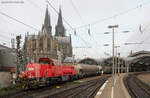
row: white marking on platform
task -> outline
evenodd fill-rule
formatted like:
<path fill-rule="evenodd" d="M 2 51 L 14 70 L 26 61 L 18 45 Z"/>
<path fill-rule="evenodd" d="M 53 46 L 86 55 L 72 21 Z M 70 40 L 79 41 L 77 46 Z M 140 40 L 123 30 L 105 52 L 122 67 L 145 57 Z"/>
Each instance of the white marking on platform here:
<path fill-rule="evenodd" d="M 114 87 L 112 86 L 111 98 L 113 98 L 114 94 Z"/>
<path fill-rule="evenodd" d="M 101 95 L 103 90 L 104 90 L 105 87 L 108 82 L 108 80 L 106 81 L 105 82 L 99 90 L 97 94 L 97 95 Z"/>
<path fill-rule="evenodd" d="M 102 85 L 103 86 L 99 89 L 102 90 L 104 89 L 106 85 L 108 80 Z"/>
<path fill-rule="evenodd" d="M 97 94 L 97 95 L 101 95 L 102 92 L 100 90 Z"/>

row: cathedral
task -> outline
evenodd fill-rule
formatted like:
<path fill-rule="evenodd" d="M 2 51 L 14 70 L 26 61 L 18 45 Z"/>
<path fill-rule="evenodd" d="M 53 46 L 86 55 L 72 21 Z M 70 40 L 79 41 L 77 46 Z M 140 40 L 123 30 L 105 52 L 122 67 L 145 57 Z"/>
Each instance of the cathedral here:
<path fill-rule="evenodd" d="M 44 24 L 43 23 L 42 27 L 41 31 L 38 32 L 38 35 L 29 35 L 27 32 L 27 35 L 25 37 L 24 50 L 26 51 L 26 55 L 30 62 L 38 62 L 39 58 L 43 58 L 46 57 L 54 59 L 58 59 L 58 53 L 62 54 L 61 55 L 61 59 L 62 61 L 67 57 L 72 57 L 72 45 L 71 34 L 70 36 L 66 36 L 66 33 L 65 28 L 63 24 L 62 15 L 61 9 L 59 9 L 59 12 L 57 24 L 55 28 L 55 34 L 53 37 L 52 33 L 52 29 L 50 15 L 48 11 L 48 7 L 47 6 L 45 15 Z"/>

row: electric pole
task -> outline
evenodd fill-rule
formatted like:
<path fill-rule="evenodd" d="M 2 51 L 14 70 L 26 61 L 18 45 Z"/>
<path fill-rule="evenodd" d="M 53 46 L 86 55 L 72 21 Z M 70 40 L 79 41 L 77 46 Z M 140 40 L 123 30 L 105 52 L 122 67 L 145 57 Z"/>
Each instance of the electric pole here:
<path fill-rule="evenodd" d="M 21 35 L 17 36 L 16 35 L 16 39 L 17 43 L 16 41 L 17 47 L 16 51 L 17 55 L 17 62 L 16 71 L 16 75 L 17 81 L 19 78 L 19 74 L 20 72 L 19 67 L 20 69 L 20 65 L 22 62 L 22 55 L 20 47 L 21 40 L 20 42 L 21 36 Z"/>
<path fill-rule="evenodd" d="M 115 47 L 114 42 L 114 28 L 118 28 L 118 25 L 110 25 L 112 26 L 108 26 L 108 28 L 112 29 L 112 65 L 113 63 L 112 68 L 112 91 L 111 98 L 115 97 L 114 96 L 114 83 L 115 73 L 114 75 L 115 64 L 114 59 L 115 61 L 114 54 L 114 45 Z"/>
<path fill-rule="evenodd" d="M 118 53 L 118 74 L 120 74 L 120 53 Z"/>

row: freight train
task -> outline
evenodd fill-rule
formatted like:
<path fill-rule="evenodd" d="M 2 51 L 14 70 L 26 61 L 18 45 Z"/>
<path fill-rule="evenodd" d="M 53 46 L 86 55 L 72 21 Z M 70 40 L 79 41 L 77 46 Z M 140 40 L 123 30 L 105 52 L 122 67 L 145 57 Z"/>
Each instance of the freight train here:
<path fill-rule="evenodd" d="M 82 78 L 89 76 L 96 75 L 100 75 L 102 68 L 100 66 L 94 65 L 79 64 L 72 66 L 65 66 L 58 62 L 58 61 L 47 58 L 40 58 L 38 63 L 30 63 L 27 65 L 26 72 L 21 74 L 21 79 L 23 83 L 24 87 L 39 86 L 44 85 L 49 85 L 50 83 L 59 82 L 77 79 Z"/>

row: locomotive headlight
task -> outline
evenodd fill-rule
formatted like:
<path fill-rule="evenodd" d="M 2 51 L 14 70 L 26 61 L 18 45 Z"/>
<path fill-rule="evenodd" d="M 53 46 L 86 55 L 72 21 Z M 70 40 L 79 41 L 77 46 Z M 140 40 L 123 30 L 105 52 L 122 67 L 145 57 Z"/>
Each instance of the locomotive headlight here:
<path fill-rule="evenodd" d="M 33 67 L 29 67 L 28 69 L 29 71 L 33 71 L 35 69 Z"/>

